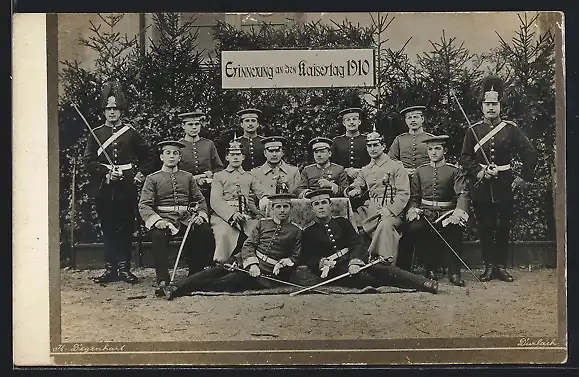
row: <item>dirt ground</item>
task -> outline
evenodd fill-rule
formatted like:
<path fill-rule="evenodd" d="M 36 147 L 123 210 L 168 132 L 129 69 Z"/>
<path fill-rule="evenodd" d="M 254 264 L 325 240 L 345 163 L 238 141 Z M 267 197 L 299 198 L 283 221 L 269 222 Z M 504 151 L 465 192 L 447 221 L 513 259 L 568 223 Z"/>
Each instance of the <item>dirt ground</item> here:
<path fill-rule="evenodd" d="M 105 287 L 93 283 L 89 278 L 100 274 L 103 270 L 79 271 L 62 269 L 61 274 L 61 333 L 63 342 L 201 341 L 275 339 L 280 340 L 438 338 L 461 337 L 547 337 L 557 335 L 557 271 L 553 269 L 528 270 L 519 268 L 512 272 L 516 279 L 514 283 L 489 282 L 486 289 L 467 272 L 463 275 L 467 283 L 466 288 L 449 285 L 446 278 L 441 279 L 439 294 L 415 292 L 347 294 L 337 295 L 305 294 L 292 297 L 287 295 L 217 296 L 191 296 L 178 298 L 169 302 L 154 296 L 154 269 L 133 269 L 134 273 L 141 278 L 140 283 L 132 286 L 122 282 L 112 283 Z"/>

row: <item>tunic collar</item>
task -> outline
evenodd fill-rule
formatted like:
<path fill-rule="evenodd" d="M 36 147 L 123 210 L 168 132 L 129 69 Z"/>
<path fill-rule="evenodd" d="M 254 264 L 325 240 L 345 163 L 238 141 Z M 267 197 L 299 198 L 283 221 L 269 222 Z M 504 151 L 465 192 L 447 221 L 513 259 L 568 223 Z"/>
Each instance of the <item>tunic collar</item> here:
<path fill-rule="evenodd" d="M 282 160 L 278 166 L 279 170 L 284 173 L 287 174 L 288 168 L 287 170 L 288 165 Z M 265 174 L 267 174 L 273 171 L 274 167 L 273 167 L 267 162 L 265 163 L 264 163 L 263 167 Z"/>
<path fill-rule="evenodd" d="M 390 157 L 385 153 L 384 153 L 381 155 L 376 159 L 372 159 L 371 163 L 369 164 L 374 165 L 381 166 L 387 162 L 390 161 Z"/>
<path fill-rule="evenodd" d="M 483 122 L 488 125 L 496 126 L 497 125 L 502 121 L 500 117 L 500 116 L 496 118 L 491 122 L 492 121 L 486 118 L 483 118 Z"/>
<path fill-rule="evenodd" d="M 418 129 L 420 130 L 410 130 L 409 128 L 409 134 L 414 135 L 419 135 L 425 133 L 425 132 L 423 128 Z"/>
<path fill-rule="evenodd" d="M 174 173 L 178 171 L 179 171 L 178 165 L 172 168 L 166 167 L 168 166 L 163 165 L 161 169 L 161 171 L 170 173 Z"/>
<path fill-rule="evenodd" d="M 240 174 L 244 174 L 245 172 L 245 171 L 242 166 L 239 166 L 237 169 L 232 167 L 231 165 L 228 165 L 226 169 L 225 170 L 230 173 L 231 173 L 237 170 Z"/>
<path fill-rule="evenodd" d="M 432 161 L 429 163 L 431 167 L 435 168 L 439 168 L 445 165 L 446 163 L 444 157 L 443 159 L 436 163 L 435 163 Z"/>

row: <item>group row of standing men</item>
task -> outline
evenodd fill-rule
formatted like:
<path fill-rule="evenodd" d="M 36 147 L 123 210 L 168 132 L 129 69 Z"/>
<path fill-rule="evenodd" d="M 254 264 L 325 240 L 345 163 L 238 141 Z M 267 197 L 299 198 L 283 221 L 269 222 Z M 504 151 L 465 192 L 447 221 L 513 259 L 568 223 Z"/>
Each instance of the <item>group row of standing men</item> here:
<path fill-rule="evenodd" d="M 388 149 L 382 136 L 375 131 L 365 134 L 359 133 L 361 108 L 349 108 L 340 112 L 346 133 L 333 139 L 317 137 L 309 143 L 315 163 L 300 169 L 284 161 L 284 139 L 276 136 L 264 137 L 258 134 L 260 110 L 245 109 L 238 112 L 243 135 L 231 141 L 225 156 L 225 167 L 213 141 L 198 136 L 207 118 L 202 111 L 194 111 L 179 115 L 184 133 L 182 140 L 160 142 L 159 156 L 163 165 L 159 171 L 154 170 L 156 156 L 149 144 L 134 128 L 122 120 L 122 111 L 127 107 L 119 83 L 108 83 L 103 92 L 104 125 L 93 129 L 95 138 L 89 139 L 84 156 L 105 242 L 105 273 L 95 280 L 102 282 L 124 280 L 132 283 L 138 280 L 130 271 L 130 253 L 137 199 L 140 215 L 151 232 L 158 284 L 170 282 L 167 267 L 168 241 L 171 235 L 182 234 L 187 225 L 193 224 L 185 246 L 188 266 L 191 275 L 216 262 L 223 263 L 239 250 L 255 228 L 272 198 L 283 191 L 305 199 L 324 188 L 332 196 L 350 198 L 360 232 L 366 241 L 370 255 L 392 256 L 399 267 L 409 271 L 415 246 L 423 258 L 427 278 L 435 280 L 438 265 L 446 255 L 450 283 L 464 286 L 455 252 L 459 254 L 462 232 L 472 207 L 478 224 L 485 270 L 480 279 L 486 281 L 496 278 L 507 282 L 514 279 L 505 269 L 513 207 L 513 190 L 525 187 L 532 180 L 537 159 L 535 149 L 516 124 L 500 118 L 503 84 L 501 78 L 489 76 L 482 82 L 480 102 L 483 118 L 467 130 L 460 158 L 461 168 L 445 162 L 447 136 L 424 132 L 424 106 L 412 106 L 400 111 L 408 127 L 408 132 L 398 135 Z M 523 163 L 521 177 L 513 175 L 511 161 L 516 153 Z M 441 242 L 440 235 L 450 244 Z M 139 197 L 138 187 L 143 184 Z"/>

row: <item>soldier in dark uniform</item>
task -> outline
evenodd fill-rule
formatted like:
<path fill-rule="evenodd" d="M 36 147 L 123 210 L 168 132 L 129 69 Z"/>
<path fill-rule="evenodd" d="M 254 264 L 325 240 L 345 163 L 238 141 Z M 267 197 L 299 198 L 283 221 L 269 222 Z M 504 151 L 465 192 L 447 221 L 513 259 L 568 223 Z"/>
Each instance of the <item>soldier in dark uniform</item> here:
<path fill-rule="evenodd" d="M 360 133 L 359 128 L 361 124 L 360 116 L 362 111 L 360 108 L 348 108 L 341 111 L 339 114 L 342 119 L 342 123 L 346 130 L 345 134 L 338 136 L 333 139 L 332 150 L 332 161 L 337 164 L 344 167 L 350 183 L 351 184 L 356 177 L 360 169 L 371 161 L 367 151 L 365 135 Z"/>
<path fill-rule="evenodd" d="M 454 285 L 461 286 L 465 284 L 461 277 L 460 262 L 456 256 L 425 220 L 426 217 L 457 253 L 461 256 L 462 235 L 463 229 L 468 220 L 469 197 L 465 173 L 454 165 L 445 162 L 446 142 L 449 137 L 445 135 L 438 135 L 422 141 L 427 145 L 430 163 L 419 166 L 415 171 L 411 179 L 411 196 L 406 217 L 409 222 L 409 234 L 424 262 L 426 278 L 438 280 L 436 270 L 442 260 L 446 260 L 449 280 Z"/>
<path fill-rule="evenodd" d="M 424 131 L 424 111 L 427 107 L 420 105 L 415 105 L 403 109 L 400 113 L 408 127 L 408 131 L 397 136 L 392 143 L 387 154 L 392 158 L 401 161 L 408 172 L 410 180 L 415 170 L 419 166 L 429 162 L 427 148 L 423 141 L 433 135 Z M 412 264 L 413 246 L 412 240 L 405 235 L 408 234 L 407 224 L 403 224 L 400 229 L 401 233 L 399 256 L 397 263 L 398 266 L 406 270 L 410 270 Z"/>
<path fill-rule="evenodd" d="M 223 170 L 223 164 L 213 141 L 199 136 L 202 127 L 206 121 L 206 114 L 198 108 L 193 111 L 177 115 L 181 120 L 181 124 L 185 134 L 183 138 L 178 140 L 186 146 L 181 151 L 181 159 L 178 169 L 192 173 L 207 202 L 210 207 L 210 191 L 213 174 Z"/>
<path fill-rule="evenodd" d="M 343 196 L 343 191 L 349 184 L 347 175 L 343 167 L 330 161 L 331 155 L 331 149 L 333 142 L 329 138 L 318 137 L 311 140 L 309 144 L 312 150 L 315 163 L 304 167 L 301 173 L 301 179 L 300 183 L 296 189 L 296 192 L 301 199 L 310 191 L 319 188 L 329 188 L 337 196 Z"/>
<path fill-rule="evenodd" d="M 210 264 L 213 253 L 214 240 L 208 217 L 206 202 L 194 178 L 193 174 L 179 169 L 178 165 L 181 156 L 180 151 L 185 145 L 177 141 L 170 140 L 159 143 L 163 165 L 160 170 L 147 176 L 141 194 L 139 205 L 139 211 L 146 227 L 150 232 L 157 282 L 160 288 L 170 282 L 167 264 L 169 240 L 172 236 L 183 235 L 187 226 L 192 224 L 184 246 L 185 255 L 190 275 L 199 271 Z"/>
<path fill-rule="evenodd" d="M 243 155 L 245 156 L 242 167 L 245 171 L 249 171 L 264 164 L 266 160 L 264 153 L 264 146 L 263 142 L 264 136 L 258 135 L 260 110 L 251 108 L 238 111 L 237 114 L 240 118 L 241 126 L 243 130 L 243 134 L 239 140 L 241 142 Z"/>
<path fill-rule="evenodd" d="M 120 279 L 133 284 L 139 279 L 131 273 L 131 253 L 138 191 L 137 186 L 143 182 L 146 175 L 154 171 L 154 152 L 149 144 L 134 127 L 122 120 L 122 113 L 126 108 L 125 98 L 118 82 L 110 82 L 105 85 L 102 95 L 102 105 L 106 121 L 103 125 L 94 129 L 95 134 L 104 149 L 91 136 L 88 140 L 83 159 L 89 178 L 89 195 L 94 197 L 96 210 L 100 220 L 105 244 L 105 273 L 94 280 L 98 283 L 112 282 Z M 108 155 L 114 166 L 109 165 Z M 135 159 L 138 165 L 134 165 Z"/>
<path fill-rule="evenodd" d="M 288 281 L 295 279 L 295 269 L 301 253 L 301 228 L 289 220 L 291 209 L 291 199 L 295 197 L 290 194 L 278 194 L 270 197 L 272 205 L 272 217 L 261 219 L 243 245 L 240 253 L 233 256 L 230 261 L 248 272 L 243 272 L 226 268 L 222 265 L 216 266 L 183 279 L 167 287 L 165 295 L 170 300 L 194 291 L 243 291 L 243 290 L 275 287 L 278 283 L 258 278 L 262 274 L 272 274 L 278 276 L 278 279 Z"/>
<path fill-rule="evenodd" d="M 307 193 L 306 198 L 310 199 L 315 219 L 313 223 L 305 228 L 302 233 L 302 257 L 310 270 L 324 278 L 331 278 L 349 272 L 353 276 L 337 280 L 337 284 L 362 287 L 369 285 L 380 285 L 384 284 L 406 288 L 412 288 L 437 294 L 438 283 L 402 270 L 392 265 L 377 264 L 360 272 L 360 268 L 368 263 L 370 254 L 360 235 L 356 231 L 349 220 L 343 217 L 331 217 L 331 191 L 327 189 L 318 189 Z"/>
<path fill-rule="evenodd" d="M 483 120 L 472 125 L 471 129 L 467 131 L 463 144 L 461 162 L 467 173 L 470 184 L 471 201 L 478 224 L 485 270 L 480 279 L 485 282 L 494 278 L 511 283 L 514 279 L 506 270 L 509 236 L 513 212 L 513 190 L 525 189 L 533 178 L 537 159 L 536 150 L 528 139 L 514 122 L 501 119 L 500 114 L 504 83 L 500 77 L 488 76 L 482 82 L 480 102 L 482 104 Z M 510 165 L 514 154 L 518 155 L 522 162 L 521 177 L 514 175 Z M 472 130 L 477 134 L 478 142 L 474 136 Z M 488 162 L 481 151 L 487 155 Z"/>

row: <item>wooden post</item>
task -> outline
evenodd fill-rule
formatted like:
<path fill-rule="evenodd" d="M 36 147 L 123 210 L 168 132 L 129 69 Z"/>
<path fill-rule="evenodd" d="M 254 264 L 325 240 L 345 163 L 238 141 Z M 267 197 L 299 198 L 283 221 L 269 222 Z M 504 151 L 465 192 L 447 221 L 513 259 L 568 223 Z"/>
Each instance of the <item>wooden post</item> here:
<path fill-rule="evenodd" d="M 72 167 L 71 200 L 71 208 L 70 215 L 71 213 L 70 228 L 70 232 L 71 254 L 71 267 L 76 269 L 76 263 L 75 242 L 74 235 L 75 231 L 76 205 L 75 193 L 76 185 L 76 157 L 73 156 L 72 162 L 73 166 Z"/>

